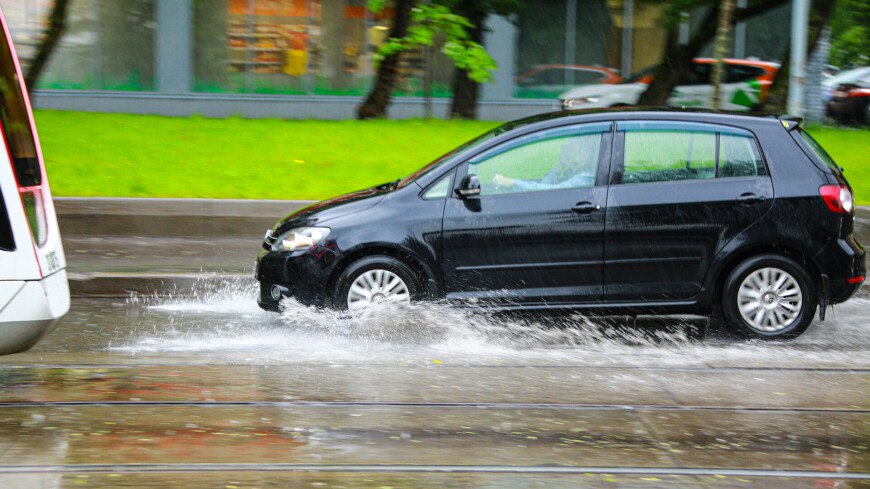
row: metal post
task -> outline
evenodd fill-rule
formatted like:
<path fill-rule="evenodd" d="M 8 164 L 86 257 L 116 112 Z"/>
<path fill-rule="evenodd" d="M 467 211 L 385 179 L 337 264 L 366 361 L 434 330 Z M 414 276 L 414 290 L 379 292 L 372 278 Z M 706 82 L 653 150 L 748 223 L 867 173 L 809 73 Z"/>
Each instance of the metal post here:
<path fill-rule="evenodd" d="M 565 65 L 571 65 L 575 64 L 576 46 L 577 4 L 577 0 L 568 0 L 566 3 L 566 23 L 565 46 Z M 564 83 L 569 86 L 574 84 L 574 71 L 567 68 L 564 72 Z"/>
<path fill-rule="evenodd" d="M 746 21 L 742 21 L 735 24 L 734 35 L 734 49 L 733 56 L 736 58 L 741 59 L 746 57 Z M 737 0 L 736 6 L 739 9 L 747 7 L 747 0 Z"/>
<path fill-rule="evenodd" d="M 805 93 L 805 86 L 807 47 L 809 0 L 793 0 L 792 7 L 791 48 L 788 102 L 787 109 L 789 114 L 801 117 L 804 115 L 805 103 L 804 99 Z"/>
<path fill-rule="evenodd" d="M 631 75 L 632 69 L 632 53 L 633 49 L 632 44 L 633 6 L 633 0 L 623 0 L 623 21 L 622 38 L 621 61 L 621 76 L 625 78 Z"/>
<path fill-rule="evenodd" d="M 156 84 L 159 92 L 182 93 L 191 92 L 193 77 L 193 7 L 192 0 L 158 0 L 156 6 Z"/>
<path fill-rule="evenodd" d="M 491 83 L 482 84 L 482 100 L 508 100 L 513 97 L 514 83 L 513 78 L 517 73 L 516 58 L 517 36 L 517 26 L 509 19 L 496 15 L 490 15 L 486 21 L 487 28 L 484 33 L 484 46 L 496 62 L 498 67 L 494 74 L 494 78 Z"/>

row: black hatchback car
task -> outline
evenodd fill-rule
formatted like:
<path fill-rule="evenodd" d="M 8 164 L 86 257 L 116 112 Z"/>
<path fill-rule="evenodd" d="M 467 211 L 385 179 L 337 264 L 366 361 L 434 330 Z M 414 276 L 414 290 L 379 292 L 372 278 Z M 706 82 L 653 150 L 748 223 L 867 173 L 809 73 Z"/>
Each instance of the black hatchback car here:
<path fill-rule="evenodd" d="M 258 302 L 266 310 L 278 310 L 281 297 L 292 296 L 304 304 L 350 310 L 378 303 L 444 299 L 502 309 L 542 310 L 559 309 L 595 310 L 607 314 L 677 313 L 720 315 L 737 332 L 758 338 L 785 338 L 799 336 L 811 323 L 818 307 L 845 301 L 861 287 L 865 273 L 865 251 L 853 236 L 854 214 L 852 191 L 841 170 L 795 119 L 705 112 L 614 110 L 594 112 L 559 112 L 508 123 L 460 147 L 404 179 L 309 206 L 280 220 L 267 234 L 257 261 L 256 277 L 262 286 Z"/>

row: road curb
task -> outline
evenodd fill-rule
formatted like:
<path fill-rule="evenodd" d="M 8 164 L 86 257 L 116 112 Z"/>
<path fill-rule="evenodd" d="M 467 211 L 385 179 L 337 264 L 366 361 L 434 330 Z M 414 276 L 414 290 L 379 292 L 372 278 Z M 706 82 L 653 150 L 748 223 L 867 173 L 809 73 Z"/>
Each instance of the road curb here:
<path fill-rule="evenodd" d="M 150 273 L 98 272 L 96 273 L 71 273 L 68 277 L 71 295 L 75 297 L 92 298 L 109 298 L 155 296 L 192 297 L 221 283 L 236 283 L 253 282 L 253 274 L 170 273 Z"/>
<path fill-rule="evenodd" d="M 262 234 L 281 217 L 313 202 L 298 200 L 251 200 L 84 198 L 58 197 L 55 201 L 68 262 L 70 291 L 75 297 L 126 297 L 132 295 L 194 295 L 202 281 L 253 281 L 252 262 Z M 174 241 L 160 250 L 165 253 L 191 248 L 197 250 L 200 255 L 230 271 L 169 270 L 149 247 L 150 256 L 143 256 L 142 241 L 153 243 L 153 237 Z M 856 234 L 861 243 L 870 243 L 870 207 L 859 207 L 856 212 Z M 228 238 L 251 242 L 251 257 L 237 245 L 233 250 L 218 246 L 207 248 L 201 243 Z M 94 263 L 94 257 L 88 263 L 84 258 L 89 250 L 103 253 L 98 270 L 89 269 Z M 148 260 L 152 261 L 134 272 L 121 271 Z M 107 253 L 105 241 L 111 241 L 119 248 L 113 253 Z M 137 238 L 125 247 L 123 237 Z"/>

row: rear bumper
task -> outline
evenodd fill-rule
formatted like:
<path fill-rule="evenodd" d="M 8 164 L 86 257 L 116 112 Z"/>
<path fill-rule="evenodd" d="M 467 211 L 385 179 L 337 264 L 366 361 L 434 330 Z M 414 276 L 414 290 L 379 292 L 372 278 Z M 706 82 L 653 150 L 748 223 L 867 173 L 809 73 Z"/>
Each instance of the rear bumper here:
<path fill-rule="evenodd" d="M 864 247 L 851 236 L 847 238 L 841 238 L 831 241 L 813 258 L 821 273 L 829 277 L 828 301 L 832 303 L 841 303 L 853 296 L 861 287 L 864 280 L 856 281 L 856 277 L 862 277 L 866 275 L 865 252 Z"/>

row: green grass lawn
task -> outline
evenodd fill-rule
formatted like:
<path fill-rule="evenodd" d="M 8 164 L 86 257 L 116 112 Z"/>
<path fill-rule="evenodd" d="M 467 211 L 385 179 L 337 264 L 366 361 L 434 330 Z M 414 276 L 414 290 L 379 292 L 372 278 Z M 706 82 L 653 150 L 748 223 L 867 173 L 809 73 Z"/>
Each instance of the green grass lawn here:
<path fill-rule="evenodd" d="M 498 125 L 494 122 L 464 121 L 305 121 L 185 118 L 51 111 L 36 112 L 36 118 L 53 192 L 57 196 L 178 197 L 265 199 L 321 199 L 392 180 L 408 174 L 458 145 Z M 810 130 L 845 170 L 856 190 L 859 203 L 870 204 L 870 131 L 821 127 Z"/>

